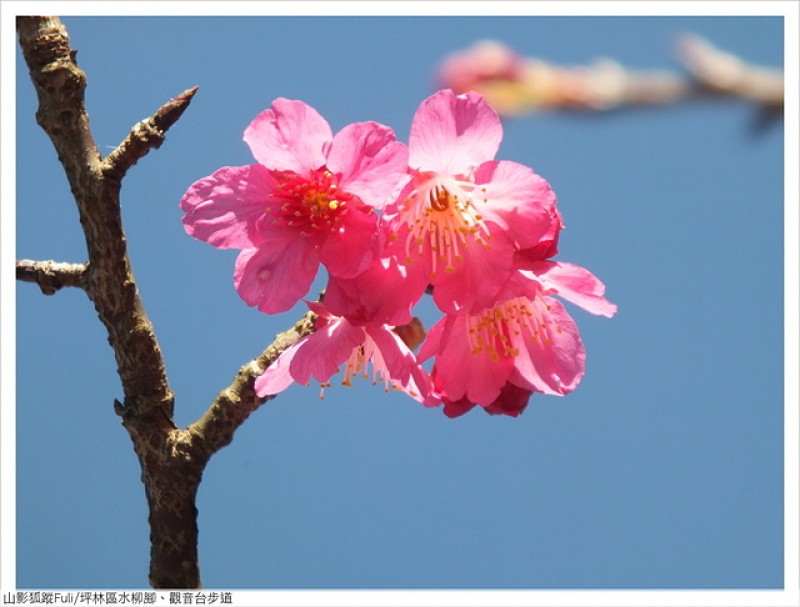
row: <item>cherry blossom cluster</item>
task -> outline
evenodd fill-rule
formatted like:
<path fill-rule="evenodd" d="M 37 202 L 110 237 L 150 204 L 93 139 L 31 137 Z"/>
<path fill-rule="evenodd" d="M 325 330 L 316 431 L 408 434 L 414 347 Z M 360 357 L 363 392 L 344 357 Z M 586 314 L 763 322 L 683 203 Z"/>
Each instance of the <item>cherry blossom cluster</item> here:
<path fill-rule="evenodd" d="M 278 394 L 292 384 L 320 383 L 322 392 L 340 371 L 344 386 L 365 375 L 388 390 L 401 390 L 426 406 L 442 406 L 446 416 L 458 417 L 478 405 L 491 414 L 520 415 L 534 392 L 561 396 L 575 390 L 585 370 L 585 350 L 575 323 L 554 294 L 595 314 L 611 317 L 617 308 L 603 297 L 605 286 L 585 268 L 551 259 L 556 253 L 562 222 L 550 184 L 527 166 L 495 158 L 504 132 L 497 114 L 479 94 L 441 90 L 422 102 L 411 123 L 408 145 L 397 141 L 391 128 L 375 122 L 353 123 L 334 133 L 316 110 L 301 101 L 278 98 L 245 129 L 244 138 L 257 163 L 223 168 L 191 185 L 180 202 L 186 233 L 216 247 L 240 250 L 234 269 L 234 286 L 244 302 L 270 314 L 286 311 L 307 295 L 322 264 L 329 277 L 322 302 L 306 303 L 317 316 L 315 332 L 294 343 L 255 382 L 259 396 Z M 412 311 L 427 292 L 443 316 L 425 335 Z"/>

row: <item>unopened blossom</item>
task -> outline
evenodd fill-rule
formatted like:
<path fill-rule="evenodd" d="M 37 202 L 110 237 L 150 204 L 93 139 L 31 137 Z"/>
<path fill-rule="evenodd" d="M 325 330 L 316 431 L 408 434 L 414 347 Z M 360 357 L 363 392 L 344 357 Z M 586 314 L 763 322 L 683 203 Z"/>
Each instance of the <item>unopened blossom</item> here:
<path fill-rule="evenodd" d="M 445 412 L 451 416 L 462 414 L 477 404 L 492 413 L 517 415 L 524 409 L 531 392 L 555 395 L 566 395 L 577 387 L 585 371 L 585 349 L 574 321 L 560 302 L 551 296 L 554 292 L 593 313 L 611 316 L 617 308 L 603 297 L 604 286 L 590 272 L 578 266 L 546 262 L 543 266 L 527 270 L 516 270 L 504 288 L 496 305 L 476 314 L 447 315 L 430 330 L 420 353 L 420 361 L 436 356 L 432 375 L 436 392 L 445 404 Z"/>
<path fill-rule="evenodd" d="M 548 183 L 531 169 L 515 162 L 493 160 L 502 138 L 502 127 L 495 111 L 476 92 L 458 95 L 443 89 L 423 102 L 413 118 L 409 140 L 409 164 L 414 174 L 395 202 L 386 208 L 383 217 L 390 235 L 389 250 L 407 269 L 410 281 L 420 293 L 430 284 L 434 286 L 433 297 L 438 307 L 446 313 L 464 313 L 493 306 L 501 287 L 510 277 L 515 252 L 534 246 L 548 233 L 557 217 L 555 210 L 556 199 Z"/>
<path fill-rule="evenodd" d="M 241 249 L 235 267 L 234 280 L 237 291 L 246 302 L 269 314 L 287 310 L 307 293 L 321 262 L 332 276 L 351 277 L 363 271 L 372 262 L 377 213 L 396 193 L 406 179 L 407 150 L 404 144 L 397 142 L 392 129 L 374 122 L 353 123 L 345 127 L 334 136 L 327 122 L 311 107 L 300 101 L 277 99 L 246 128 L 244 138 L 257 162 L 251 165 L 225 167 L 191 185 L 180 202 L 186 231 L 192 236 L 220 248 Z"/>
<path fill-rule="evenodd" d="M 354 325 L 344 318 L 332 315 L 322 303 L 307 303 L 317 315 L 317 324 L 315 332 L 302 338 L 288 348 L 256 379 L 255 388 L 258 395 L 263 397 L 280 393 L 294 383 L 307 386 L 313 378 L 320 386 L 320 398 L 331 383 L 331 378 L 342 370 L 341 385 L 351 386 L 356 378 L 371 379 L 373 384 L 382 384 L 385 392 L 393 390 L 402 391 L 428 407 L 439 403 L 432 395 L 432 389 L 429 376 L 417 361 L 414 354 L 390 326 L 381 324 Z"/>

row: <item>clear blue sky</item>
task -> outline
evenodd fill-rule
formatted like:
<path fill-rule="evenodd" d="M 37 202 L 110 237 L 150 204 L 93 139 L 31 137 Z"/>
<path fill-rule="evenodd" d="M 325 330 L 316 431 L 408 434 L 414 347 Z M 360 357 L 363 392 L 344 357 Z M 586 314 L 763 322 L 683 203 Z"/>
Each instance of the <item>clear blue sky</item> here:
<path fill-rule="evenodd" d="M 783 586 L 783 123 L 758 132 L 753 108 L 729 100 L 597 116 L 550 114 L 504 121 L 505 137 L 497 157 L 527 164 L 551 181 L 566 223 L 558 259 L 583 265 L 604 281 L 620 312 L 609 321 L 568 305 L 587 347 L 587 374 L 578 390 L 565 398 L 536 396 L 520 419 L 488 416 L 478 409 L 457 420 L 366 383 L 328 389 L 320 402 L 317 388 L 293 387 L 257 411 L 206 469 L 198 498 L 202 579 L 209 588 L 779 588 Z M 378 120 L 406 139 L 413 112 L 434 89 L 434 68 L 446 54 L 487 38 L 504 41 L 522 53 L 562 64 L 585 64 L 605 55 L 631 68 L 678 70 L 673 38 L 690 31 L 752 62 L 780 68 L 784 57 L 781 18 L 64 18 L 80 65 L 88 74 L 87 105 L 96 142 L 108 154 L 136 123 L 177 93 L 197 84 L 201 90 L 165 142 L 130 171 L 123 184 L 123 211 L 134 272 L 165 356 L 180 426 L 193 422 L 240 368 L 300 316 L 301 308 L 271 318 L 245 306 L 231 285 L 235 252 L 217 250 L 184 234 L 178 202 L 188 185 L 222 166 L 252 163 L 241 132 L 276 96 L 301 99 L 318 109 L 336 130 L 353 121 Z M 147 587 L 149 547 L 147 513 L 138 462 L 111 403 L 122 396 L 111 350 L 92 306 L 78 289 L 44 297 L 34 285 L 17 286 L 17 587 Z M 34 120 L 35 94 L 18 52 L 17 256 L 23 258 L 84 262 L 85 246 L 70 192 L 51 144 Z"/>

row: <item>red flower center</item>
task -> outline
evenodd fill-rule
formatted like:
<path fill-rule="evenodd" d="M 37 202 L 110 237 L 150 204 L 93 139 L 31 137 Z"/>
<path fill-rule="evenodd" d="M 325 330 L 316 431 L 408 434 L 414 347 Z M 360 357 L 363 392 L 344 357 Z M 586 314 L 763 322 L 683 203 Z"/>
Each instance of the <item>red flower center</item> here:
<path fill-rule="evenodd" d="M 273 224 L 280 224 L 296 229 L 302 236 L 311 236 L 321 233 L 334 233 L 341 230 L 343 218 L 352 206 L 364 206 L 357 197 L 339 188 L 338 177 L 323 167 L 312 171 L 309 176 L 302 176 L 290 171 L 274 171 L 272 174 L 277 184 L 276 190 L 270 197 L 277 199 L 280 204 L 269 206 L 266 212 L 271 216 Z"/>

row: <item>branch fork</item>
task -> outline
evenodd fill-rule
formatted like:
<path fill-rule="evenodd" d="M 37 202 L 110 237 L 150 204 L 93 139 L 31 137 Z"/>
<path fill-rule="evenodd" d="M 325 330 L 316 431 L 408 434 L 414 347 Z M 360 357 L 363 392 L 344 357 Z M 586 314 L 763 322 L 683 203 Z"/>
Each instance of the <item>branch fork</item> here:
<path fill-rule="evenodd" d="M 113 349 L 124 394 L 124 400 L 114 400 L 114 408 L 130 436 L 141 467 L 150 514 L 151 545 L 150 582 L 154 588 L 199 588 L 200 584 L 197 544 L 198 535 L 195 499 L 205 466 L 213 454 L 230 443 L 237 428 L 267 399 L 258 397 L 254 389 L 255 378 L 290 345 L 314 330 L 314 315 L 309 313 L 291 329 L 277 336 L 272 345 L 240 369 L 230 386 L 222 390 L 202 417 L 185 429 L 178 429 L 173 419 L 174 396 L 167 379 L 164 361 L 156 336 L 138 292 L 126 246 L 120 208 L 120 182 L 130 167 L 164 141 L 166 132 L 186 110 L 199 87 L 187 89 L 134 126 L 128 136 L 105 159 L 101 156 L 93 138 L 84 104 L 85 74 L 77 65 L 65 26 L 57 17 L 17 17 L 17 27 L 20 44 L 40 101 L 36 120 L 49 136 L 61 161 L 77 205 L 87 247 L 88 261 L 84 264 L 23 260 L 16 262 L 17 280 L 36 283 L 46 295 L 65 287 L 81 287 L 93 303 Z"/>

